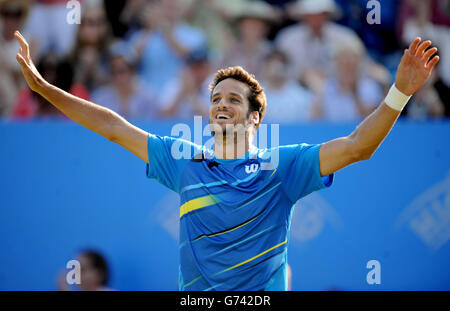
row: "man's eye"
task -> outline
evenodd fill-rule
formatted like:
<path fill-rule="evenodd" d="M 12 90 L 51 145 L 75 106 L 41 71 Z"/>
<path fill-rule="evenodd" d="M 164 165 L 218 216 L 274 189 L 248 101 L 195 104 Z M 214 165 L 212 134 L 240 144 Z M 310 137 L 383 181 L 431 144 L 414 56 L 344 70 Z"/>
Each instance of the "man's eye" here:
<path fill-rule="evenodd" d="M 240 103 L 240 102 L 237 98 L 233 98 L 232 97 L 231 102 L 236 103 Z"/>

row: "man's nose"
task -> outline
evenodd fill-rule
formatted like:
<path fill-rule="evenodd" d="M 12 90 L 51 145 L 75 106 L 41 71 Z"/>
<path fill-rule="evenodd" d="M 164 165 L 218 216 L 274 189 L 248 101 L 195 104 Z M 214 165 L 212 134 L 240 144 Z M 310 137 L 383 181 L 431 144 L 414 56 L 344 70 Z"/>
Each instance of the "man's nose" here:
<path fill-rule="evenodd" d="M 226 109 L 228 106 L 225 99 L 223 98 L 221 99 L 220 100 L 218 104 L 218 109 L 221 110 L 226 110 Z"/>

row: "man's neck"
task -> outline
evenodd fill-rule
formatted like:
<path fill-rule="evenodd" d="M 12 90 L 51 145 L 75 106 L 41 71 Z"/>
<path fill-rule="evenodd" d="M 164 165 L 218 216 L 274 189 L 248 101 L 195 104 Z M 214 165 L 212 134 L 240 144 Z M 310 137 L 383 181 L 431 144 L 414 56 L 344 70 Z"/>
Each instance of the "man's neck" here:
<path fill-rule="evenodd" d="M 215 136 L 214 145 L 214 153 L 216 158 L 221 159 L 234 159 L 239 158 L 243 156 L 248 153 L 252 145 L 253 141 L 253 135 L 249 134 L 239 136 L 235 133 L 234 135 Z"/>

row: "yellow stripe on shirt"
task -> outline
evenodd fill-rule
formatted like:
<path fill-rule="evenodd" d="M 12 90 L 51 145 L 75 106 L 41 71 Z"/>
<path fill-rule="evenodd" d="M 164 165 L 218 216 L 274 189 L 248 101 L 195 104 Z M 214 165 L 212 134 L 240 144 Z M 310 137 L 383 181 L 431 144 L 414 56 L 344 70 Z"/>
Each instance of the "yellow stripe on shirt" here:
<path fill-rule="evenodd" d="M 185 214 L 198 209 L 208 206 L 216 204 L 218 202 L 216 198 L 212 195 L 208 195 L 208 196 L 201 197 L 188 201 L 181 206 L 180 209 L 180 218 Z"/>
<path fill-rule="evenodd" d="M 219 272 L 219 274 L 233 269 L 245 264 L 252 261 L 261 256 L 278 247 L 286 243 L 288 241 L 286 240 L 272 247 L 257 255 L 253 257 L 235 265 Z"/>

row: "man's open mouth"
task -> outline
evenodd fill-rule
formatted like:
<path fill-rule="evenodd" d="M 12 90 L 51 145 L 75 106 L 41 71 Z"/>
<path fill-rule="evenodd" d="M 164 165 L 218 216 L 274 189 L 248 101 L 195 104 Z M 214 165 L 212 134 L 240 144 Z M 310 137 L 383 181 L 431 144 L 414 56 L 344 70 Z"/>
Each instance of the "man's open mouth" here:
<path fill-rule="evenodd" d="M 231 115 L 223 113 L 219 113 L 216 115 L 216 119 L 227 120 L 227 119 L 231 119 L 232 117 Z"/>

